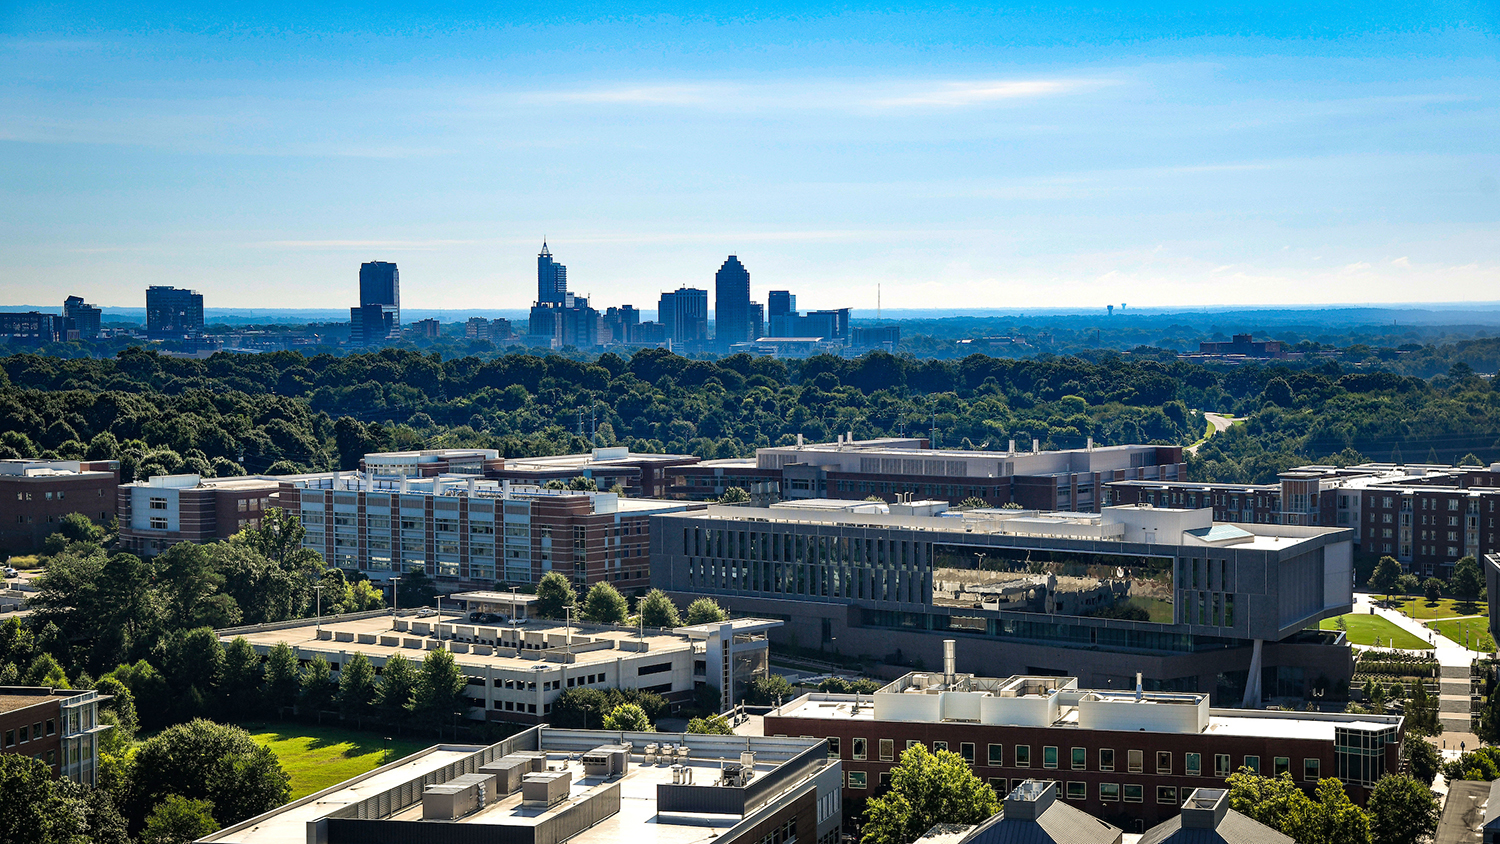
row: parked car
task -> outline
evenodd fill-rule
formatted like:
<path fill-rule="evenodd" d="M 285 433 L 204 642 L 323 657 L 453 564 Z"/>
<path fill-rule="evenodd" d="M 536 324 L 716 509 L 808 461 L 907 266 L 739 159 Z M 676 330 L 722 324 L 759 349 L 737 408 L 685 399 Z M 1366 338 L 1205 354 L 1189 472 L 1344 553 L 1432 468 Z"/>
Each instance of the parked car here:
<path fill-rule="evenodd" d="M 19 576 L 19 572 L 14 568 L 6 565 L 0 572 L 2 572 L 6 578 L 15 578 Z"/>

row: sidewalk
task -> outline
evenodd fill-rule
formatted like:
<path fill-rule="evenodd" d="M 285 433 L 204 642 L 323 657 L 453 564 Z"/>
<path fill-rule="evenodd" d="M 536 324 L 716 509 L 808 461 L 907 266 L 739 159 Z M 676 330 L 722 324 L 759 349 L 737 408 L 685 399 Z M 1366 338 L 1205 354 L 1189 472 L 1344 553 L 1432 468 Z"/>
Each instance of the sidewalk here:
<path fill-rule="evenodd" d="M 1391 609 L 1375 607 L 1375 614 L 1417 637 L 1435 644 L 1435 654 L 1440 665 L 1469 667 L 1475 659 L 1490 656 L 1488 653 L 1468 649 L 1426 627 L 1420 622 Z M 1353 612 L 1357 614 L 1368 614 L 1374 605 L 1373 600 L 1376 596 L 1356 591 Z M 1428 653 L 1420 650 L 1406 650 L 1410 653 Z M 1368 649 L 1366 645 L 1354 648 Z"/>
<path fill-rule="evenodd" d="M 1430 653 L 1437 657 L 1440 667 L 1438 682 L 1438 715 L 1445 733 L 1435 741 L 1441 747 L 1446 743 L 1452 747 L 1444 753 L 1445 758 L 1456 758 L 1458 742 L 1463 740 L 1470 748 L 1478 746 L 1478 740 L 1471 733 L 1470 669 L 1475 659 L 1490 656 L 1486 653 L 1468 649 L 1426 627 L 1420 622 L 1392 609 L 1375 606 L 1372 600 L 1378 596 L 1356 592 L 1354 613 L 1368 614 L 1373 606 L 1375 614 L 1413 635 L 1433 643 L 1435 651 L 1421 651 L 1406 649 L 1396 649 L 1404 652 L 1421 654 Z M 1354 648 L 1367 650 L 1372 648 L 1358 645 Z"/>

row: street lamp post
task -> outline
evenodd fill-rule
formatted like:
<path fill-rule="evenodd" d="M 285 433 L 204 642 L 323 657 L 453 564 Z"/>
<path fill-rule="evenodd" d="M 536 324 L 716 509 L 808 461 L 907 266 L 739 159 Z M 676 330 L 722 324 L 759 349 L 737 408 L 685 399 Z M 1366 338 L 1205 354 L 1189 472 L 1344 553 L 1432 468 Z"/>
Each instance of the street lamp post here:
<path fill-rule="evenodd" d="M 392 629 L 395 630 L 395 620 L 399 610 L 399 602 L 398 598 L 399 594 L 399 585 L 400 575 L 396 575 L 391 578 L 392 586 Z"/>
<path fill-rule="evenodd" d="M 584 713 L 583 727 L 586 731 L 588 728 L 588 723 L 587 725 L 589 711 L 591 710 L 592 706 L 588 704 L 582 706 Z"/>
<path fill-rule="evenodd" d="M 324 587 L 323 583 L 318 583 L 313 587 L 315 591 L 316 619 L 316 630 L 321 632 L 321 591 Z"/>

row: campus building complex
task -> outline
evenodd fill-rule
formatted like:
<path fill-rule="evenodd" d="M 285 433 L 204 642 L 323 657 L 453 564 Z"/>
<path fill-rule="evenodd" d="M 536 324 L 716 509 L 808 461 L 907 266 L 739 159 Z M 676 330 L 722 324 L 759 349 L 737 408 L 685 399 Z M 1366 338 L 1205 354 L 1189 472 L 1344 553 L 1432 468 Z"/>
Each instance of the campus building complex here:
<path fill-rule="evenodd" d="M 258 653 L 266 654 L 278 644 L 287 643 L 303 662 L 322 655 L 336 672 L 356 652 L 364 654 L 378 670 L 396 653 L 419 661 L 427 651 L 442 649 L 451 652 L 460 670 L 468 677 L 469 718 L 534 724 L 550 716 L 553 703 L 567 690 L 580 687 L 636 689 L 660 694 L 675 705 L 690 701 L 704 683 L 719 687 L 724 710 L 736 703 L 748 683 L 768 673 L 768 631 L 781 623 L 774 620 L 744 619 L 672 629 L 646 629 L 533 618 L 524 608 L 538 599 L 508 592 L 464 592 L 443 598 L 464 606 L 463 615 L 420 616 L 382 611 L 342 617 L 319 624 L 309 620 L 218 631 L 223 642 L 243 635 Z"/>
<path fill-rule="evenodd" d="M 116 487 L 119 482 L 119 462 L 114 460 L 91 461 L 55 461 L 32 459 L 0 460 L 0 548 L 12 553 L 28 553 L 40 548 L 46 537 L 58 529 L 64 516 L 79 512 L 100 525 L 116 515 Z"/>
<path fill-rule="evenodd" d="M 1017 451 L 1014 441 L 1006 451 L 979 451 L 930 448 L 927 438 L 891 438 L 857 441 L 851 435 L 836 442 L 760 448 L 753 459 L 704 461 L 696 465 L 676 467 L 669 474 L 669 494 L 701 500 L 721 495 L 727 486 L 774 488 L 777 499 L 864 499 L 874 495 L 893 502 L 899 494 L 958 503 L 974 497 L 993 507 L 1011 503 L 1038 510 L 1095 511 L 1104 499 L 1104 485 L 1115 481 L 1144 479 L 1170 481 L 1186 478 L 1180 447 L 1131 445 L 1090 447 L 1058 451 L 1041 451 L 1034 440 L 1030 451 Z"/>
<path fill-rule="evenodd" d="M 265 512 L 271 508 L 283 480 L 276 476 L 235 476 L 220 478 L 204 478 L 195 474 L 159 476 L 119 485 L 116 492 L 116 505 L 119 523 L 119 542 L 121 549 L 144 556 L 155 555 L 180 542 L 204 543 L 227 538 L 246 528 L 258 527 Z"/>
<path fill-rule="evenodd" d="M 537 727 L 490 746 L 438 745 L 198 839 L 201 844 L 278 844 L 294 841 L 321 844 L 446 844 L 450 842 L 495 842 L 499 844 L 610 844 L 627 841 L 673 844 L 836 844 L 842 815 L 839 762 L 828 758 L 822 741 L 787 738 L 661 734 Z"/>
<path fill-rule="evenodd" d="M 1364 805 L 1380 776 L 1398 771 L 1405 724 L 1400 716 L 1335 714 L 1211 708 L 1208 694 L 1082 687 L 1075 677 L 1032 676 L 982 677 L 956 672 L 951 654 L 940 672 L 907 674 L 872 695 L 807 694 L 780 706 L 764 717 L 765 734 L 827 738 L 831 755 L 842 761 L 846 774 L 846 800 L 857 801 L 880 793 L 903 750 L 916 744 L 959 754 L 1002 795 L 1028 779 L 1056 781 L 1060 800 L 1134 833 L 1177 815 L 1194 788 L 1224 789 L 1228 775 L 1245 767 L 1275 777 L 1286 771 L 1303 787 L 1314 787 L 1321 777 L 1339 777 L 1353 801 Z"/>
<path fill-rule="evenodd" d="M 1278 483 L 1257 485 L 1188 483 L 1185 479 L 1129 480 L 1110 482 L 1105 495 L 1110 503 L 1212 508 L 1216 520 L 1239 523 L 1327 526 L 1349 528 L 1357 552 L 1393 556 L 1417 575 L 1447 577 L 1454 562 L 1464 556 L 1480 556 L 1500 550 L 1500 533 L 1495 522 L 1500 504 L 1500 464 L 1484 467 L 1459 467 L 1370 463 L 1343 468 L 1319 465 L 1302 466 L 1281 473 Z"/>
<path fill-rule="evenodd" d="M 712 506 L 700 511 L 663 514 L 651 522 L 652 584 L 686 600 L 707 595 L 743 614 L 786 620 L 776 635 L 791 644 L 935 665 L 942 635 L 961 637 L 969 665 L 1018 674 L 1071 674 L 1092 688 L 1132 687 L 1131 673 L 1142 670 L 1149 689 L 1209 693 L 1222 703 L 1255 705 L 1265 696 L 1302 696 L 1308 689 L 1349 681 L 1351 656 L 1339 634 L 1305 630 L 1352 607 L 1352 556 L 1349 530 L 1297 526 L 1229 525 L 1212 522 L 1210 511 L 1139 506 L 1109 507 L 1099 514 L 1000 509 L 949 511 L 943 502 L 826 502 L 792 502 L 767 508 Z"/>
<path fill-rule="evenodd" d="M 98 705 L 111 698 L 91 690 L 78 691 L 46 687 L 0 686 L 0 753 L 26 755 L 45 763 L 54 774 L 84 785 L 94 786 L 98 767 L 99 735 L 112 728 L 98 720 Z"/>

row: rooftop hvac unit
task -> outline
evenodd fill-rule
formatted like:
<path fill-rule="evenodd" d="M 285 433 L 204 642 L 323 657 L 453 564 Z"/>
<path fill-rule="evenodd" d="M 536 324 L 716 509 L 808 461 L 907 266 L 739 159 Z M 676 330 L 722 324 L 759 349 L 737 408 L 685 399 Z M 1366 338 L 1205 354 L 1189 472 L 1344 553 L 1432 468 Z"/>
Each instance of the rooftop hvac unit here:
<path fill-rule="evenodd" d="M 566 799 L 570 792 L 572 772 L 565 770 L 525 774 L 522 780 L 522 801 L 524 806 L 533 807 L 550 807 Z"/>
<path fill-rule="evenodd" d="M 444 783 L 428 785 L 424 788 L 422 798 L 422 815 L 424 820 L 455 820 L 485 807 L 487 800 L 495 796 L 495 777 L 485 772 L 458 776 Z"/>
<path fill-rule="evenodd" d="M 496 780 L 496 794 L 502 796 L 512 794 L 519 790 L 524 775 L 533 772 L 533 757 L 514 754 L 494 760 L 479 767 L 479 772 L 493 775 Z"/>
<path fill-rule="evenodd" d="M 618 744 L 597 747 L 582 756 L 582 765 L 586 776 L 599 776 L 603 777 L 622 776 L 628 772 L 630 749 L 629 745 Z"/>

